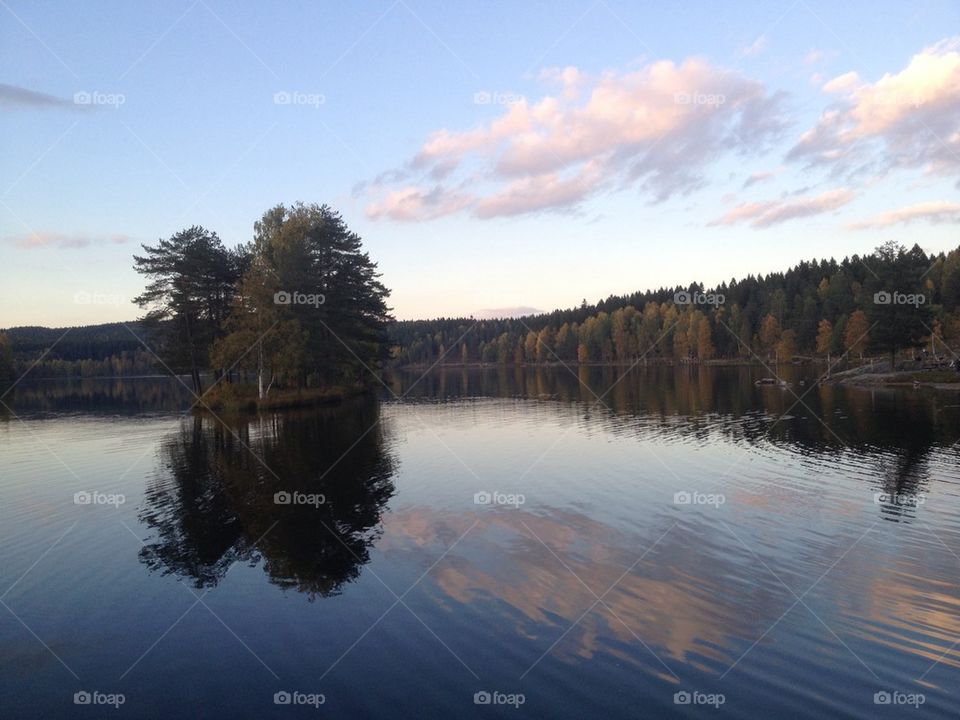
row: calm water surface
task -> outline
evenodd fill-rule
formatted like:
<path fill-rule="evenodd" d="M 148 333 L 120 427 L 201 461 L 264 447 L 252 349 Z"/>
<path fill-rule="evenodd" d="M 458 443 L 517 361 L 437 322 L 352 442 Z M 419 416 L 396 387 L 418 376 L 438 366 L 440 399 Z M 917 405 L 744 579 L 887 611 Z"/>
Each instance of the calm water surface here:
<path fill-rule="evenodd" d="M 335 407 L 242 417 L 185 414 L 190 394 L 171 379 L 24 382 L 5 400 L 13 411 L 0 413 L 0 718 L 111 717 L 550 717 L 958 717 L 960 703 L 960 393 L 815 387 L 800 368 L 787 368 L 790 387 L 754 387 L 752 369 L 642 369 L 621 378 L 617 369 L 506 369 L 400 373 L 380 397 Z M 120 709 L 75 705 L 77 692 L 124 695 Z M 319 706 L 274 704 L 277 692 L 320 702 Z M 523 705 L 474 704 L 477 692 Z M 913 698 L 922 708 L 895 704 Z"/>

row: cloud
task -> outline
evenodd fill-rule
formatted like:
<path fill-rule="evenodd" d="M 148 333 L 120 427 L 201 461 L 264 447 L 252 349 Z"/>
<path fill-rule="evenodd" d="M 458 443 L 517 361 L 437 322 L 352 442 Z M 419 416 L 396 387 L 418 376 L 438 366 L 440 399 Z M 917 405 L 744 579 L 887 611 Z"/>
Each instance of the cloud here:
<path fill-rule="evenodd" d="M 438 185 L 428 192 L 415 187 L 406 187 L 390 192 L 379 202 L 370 203 L 366 208 L 366 215 L 372 219 L 387 218 L 398 221 L 424 221 L 434 219 L 460 211 L 471 204 L 473 200 L 469 195 L 450 192 Z"/>
<path fill-rule="evenodd" d="M 760 171 L 751 174 L 745 181 L 743 185 L 743 189 L 749 188 L 751 186 L 760 183 L 768 181 L 774 178 L 778 171 Z"/>
<path fill-rule="evenodd" d="M 710 225 L 731 225 L 747 222 L 756 229 L 764 228 L 793 219 L 813 216 L 834 210 L 850 202 L 857 194 L 847 188 L 838 188 L 813 196 L 802 197 L 792 200 L 776 200 L 744 203 L 733 208 L 719 218 L 711 222 Z"/>
<path fill-rule="evenodd" d="M 653 200 L 660 201 L 701 188 L 707 167 L 725 155 L 763 151 L 786 128 L 781 108 L 784 94 L 769 94 L 761 83 L 694 57 L 680 63 L 657 61 L 630 72 L 609 71 L 593 76 L 571 67 L 544 71 L 539 77 L 559 89 L 535 101 L 521 100 L 500 108 L 496 118 L 466 130 L 440 129 L 430 134 L 406 167 L 384 173 L 368 187 L 368 216 L 401 220 L 422 220 L 465 210 L 482 219 L 550 210 L 564 212 L 600 193 L 636 187 Z M 401 189 L 390 183 L 391 173 L 404 179 Z M 428 182 L 425 187 L 410 181 L 411 173 Z M 446 186 L 459 178 L 459 190 Z"/>
<path fill-rule="evenodd" d="M 479 310 L 472 316 L 479 320 L 486 319 L 495 319 L 516 318 L 542 314 L 544 311 L 528 306 L 515 306 L 517 307 L 491 308 Z"/>
<path fill-rule="evenodd" d="M 905 224 L 916 221 L 925 221 L 933 223 L 960 223 L 960 203 L 944 201 L 931 201 L 916 204 L 880 214 L 871 219 L 847 225 L 848 229 L 864 229 L 889 226 L 897 224 Z"/>
<path fill-rule="evenodd" d="M 60 233 L 39 232 L 7 238 L 8 242 L 22 249 L 52 248 L 57 249 L 80 249 L 95 245 L 114 244 L 123 244 L 128 242 L 132 239 L 125 235 L 88 235 L 80 234 L 68 235 Z"/>
<path fill-rule="evenodd" d="M 16 86 L 0 83 L 0 107 L 25 108 L 64 108 L 77 109 L 72 99 L 66 99 Z"/>
<path fill-rule="evenodd" d="M 921 169 L 934 175 L 956 175 L 960 170 L 960 37 L 942 41 L 915 54 L 905 68 L 894 74 L 886 74 L 874 83 L 864 81 L 854 72 L 845 73 L 825 84 L 822 90 L 837 97 L 837 101 L 824 111 L 816 125 L 804 132 L 789 152 L 788 159 L 804 161 L 810 166 L 825 166 L 840 174 L 852 174 L 868 170 L 876 174 L 898 168 Z"/>

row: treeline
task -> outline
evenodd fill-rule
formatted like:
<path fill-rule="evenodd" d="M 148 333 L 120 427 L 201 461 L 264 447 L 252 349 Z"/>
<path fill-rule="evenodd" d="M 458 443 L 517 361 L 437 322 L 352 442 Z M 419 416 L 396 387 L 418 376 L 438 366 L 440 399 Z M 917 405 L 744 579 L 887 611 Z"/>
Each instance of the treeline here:
<path fill-rule="evenodd" d="M 949 347 L 960 344 L 960 247 L 948 254 L 928 255 L 916 245 L 910 250 L 891 241 L 868 255 L 801 263 L 785 272 L 734 280 L 706 290 L 701 284 L 610 297 L 592 305 L 521 318 L 475 321 L 471 318 L 395 322 L 390 328 L 393 358 L 400 364 L 465 363 L 626 363 L 658 359 L 679 362 L 700 362 L 715 359 L 758 358 L 771 361 L 788 360 L 798 356 L 887 354 L 892 360 L 897 351 L 933 345 L 935 354 L 949 354 Z"/>
<path fill-rule="evenodd" d="M 31 378 L 124 376 L 156 373 L 155 359 L 144 347 L 139 338 L 149 341 L 149 331 L 138 323 L 110 323 L 93 326 L 54 329 L 32 326 L 16 327 L 0 333 L 0 384 L 29 372 Z"/>
<path fill-rule="evenodd" d="M 363 250 L 360 236 L 349 230 L 340 215 L 327 206 L 296 204 L 289 208 L 282 205 L 269 209 L 255 225 L 253 242 L 228 250 L 216 233 L 194 225 L 134 256 L 134 268 L 148 279 L 145 291 L 134 301 L 147 311 L 142 321 L 151 329 L 157 361 L 169 372 L 190 375 L 197 395 L 204 391 L 202 375 L 210 372 L 223 393 L 252 375 L 261 400 L 274 388 L 322 388 L 361 381 L 368 370 L 375 370 L 387 355 L 386 324 L 390 318 L 386 302 L 389 291 L 380 283 L 376 265 Z"/>

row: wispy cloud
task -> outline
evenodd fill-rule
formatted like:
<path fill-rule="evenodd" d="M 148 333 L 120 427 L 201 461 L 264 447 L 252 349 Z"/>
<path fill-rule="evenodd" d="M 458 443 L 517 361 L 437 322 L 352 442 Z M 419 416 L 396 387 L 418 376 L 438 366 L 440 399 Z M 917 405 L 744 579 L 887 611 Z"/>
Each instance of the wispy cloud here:
<path fill-rule="evenodd" d="M 875 174 L 898 168 L 921 168 L 930 174 L 954 175 L 960 172 L 960 37 L 942 41 L 915 54 L 904 69 L 894 74 L 886 74 L 874 83 L 863 80 L 856 72 L 847 72 L 826 83 L 822 90 L 836 97 L 836 102 L 824 111 L 816 125 L 803 133 L 788 154 L 788 160 L 798 160 L 813 166 L 824 166 L 839 174 L 869 170 Z"/>
<path fill-rule="evenodd" d="M 61 108 L 78 109 L 72 98 L 65 99 L 17 86 L 0 83 L 0 107 L 15 108 Z"/>
<path fill-rule="evenodd" d="M 839 208 L 853 200 L 857 194 L 848 188 L 838 188 L 813 196 L 800 197 L 788 200 L 784 199 L 757 202 L 743 203 L 731 209 L 721 217 L 711 222 L 710 225 L 732 225 L 747 222 L 756 229 L 765 228 L 794 219 L 819 215 Z"/>
<path fill-rule="evenodd" d="M 560 87 L 557 91 L 531 103 L 525 97 L 502 108 L 493 120 L 464 131 L 442 129 L 432 133 L 405 167 L 383 175 L 366 187 L 369 217 L 399 220 L 425 220 L 463 211 L 485 219 L 551 210 L 565 212 L 576 208 L 585 200 L 600 193 L 635 187 L 656 202 L 701 188 L 707 167 L 724 155 L 760 151 L 781 135 L 786 125 L 781 108 L 784 94 L 770 94 L 761 83 L 694 57 L 679 64 L 668 61 L 654 62 L 632 72 L 609 71 L 594 77 L 573 67 L 546 72 L 540 77 Z M 390 177 L 403 178 L 403 188 L 390 184 Z M 413 176 L 429 181 L 424 186 L 408 180 Z"/>
<path fill-rule="evenodd" d="M 111 244 L 123 244 L 130 242 L 131 238 L 125 235 L 97 235 L 75 234 L 71 235 L 59 233 L 43 232 L 7 237 L 7 242 L 23 249 L 39 249 L 43 248 L 64 249 L 83 249 L 91 246 Z"/>
<path fill-rule="evenodd" d="M 867 220 L 849 224 L 848 229 L 865 229 L 910 223 L 916 221 L 924 221 L 932 223 L 960 223 L 960 203 L 945 201 L 931 201 L 915 204 L 881 214 Z"/>

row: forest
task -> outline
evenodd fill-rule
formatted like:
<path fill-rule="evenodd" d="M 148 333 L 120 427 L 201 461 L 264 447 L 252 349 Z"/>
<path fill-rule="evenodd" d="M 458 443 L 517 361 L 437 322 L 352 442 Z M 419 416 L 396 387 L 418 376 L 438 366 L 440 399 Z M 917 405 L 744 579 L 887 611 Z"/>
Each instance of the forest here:
<path fill-rule="evenodd" d="M 596 303 L 534 316 L 477 321 L 465 318 L 397 322 L 390 327 L 393 357 L 399 364 L 468 363 L 631 363 L 656 360 L 685 363 L 740 359 L 767 362 L 789 361 L 797 358 L 846 356 L 854 360 L 880 355 L 890 357 L 899 351 L 931 347 L 934 355 L 952 356 L 952 349 L 960 345 L 960 249 L 930 256 L 917 246 L 908 249 L 891 241 L 863 257 L 804 262 L 786 271 L 736 280 L 707 289 L 701 284 L 610 297 Z"/>
<path fill-rule="evenodd" d="M 361 384 L 384 365 L 480 364 L 630 364 L 640 362 L 694 363 L 732 361 L 786 362 L 815 357 L 862 360 L 922 349 L 927 357 L 952 358 L 960 344 L 960 248 L 935 255 L 889 242 L 864 256 L 802 262 L 787 271 L 753 276 L 708 288 L 701 284 L 638 292 L 534 316 L 486 320 L 467 317 L 394 322 L 386 303 L 389 294 L 359 238 L 329 206 L 299 204 L 272 208 L 255 224 L 253 241 L 229 250 L 215 233 L 195 225 L 149 247 L 134 258 L 134 267 L 148 282 L 137 302 L 146 312 L 139 321 L 61 330 L 25 326 L 0 332 L 0 382 L 30 371 L 33 377 L 118 376 L 161 372 L 189 375 L 195 393 L 203 392 L 205 375 L 224 387 L 254 384 L 257 397 L 265 398 L 273 388 L 316 388 Z"/>

